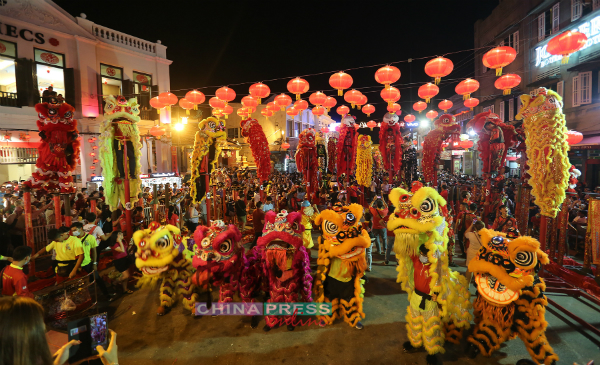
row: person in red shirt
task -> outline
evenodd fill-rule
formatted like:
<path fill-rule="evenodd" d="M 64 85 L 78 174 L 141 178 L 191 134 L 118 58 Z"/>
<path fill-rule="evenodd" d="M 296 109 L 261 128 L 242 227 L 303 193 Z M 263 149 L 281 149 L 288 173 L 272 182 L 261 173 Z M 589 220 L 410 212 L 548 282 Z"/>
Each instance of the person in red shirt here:
<path fill-rule="evenodd" d="M 2 270 L 2 295 L 9 296 L 22 296 L 34 299 L 34 295 L 29 290 L 27 286 L 27 277 L 23 272 L 23 267 L 29 263 L 32 253 L 32 248 L 27 246 L 18 246 L 13 252 L 13 262 Z"/>
<path fill-rule="evenodd" d="M 122 275 L 120 279 L 123 289 L 123 293 L 127 294 L 131 294 L 134 292 L 128 289 L 128 279 L 130 275 L 129 270 L 130 264 L 127 251 L 128 246 L 124 238 L 124 233 L 121 231 L 117 231 L 114 245 L 110 246 L 113 254 L 113 263 L 115 267 Z"/>
<path fill-rule="evenodd" d="M 441 185 L 441 189 L 440 196 L 442 196 L 447 202 L 448 200 L 448 191 L 446 183 Z"/>
<path fill-rule="evenodd" d="M 388 214 L 388 207 L 380 196 L 377 196 L 370 205 L 369 210 L 373 217 L 373 222 L 372 233 L 376 240 L 377 248 L 379 254 L 383 254 L 383 251 L 386 246 L 386 230 L 387 232 L 385 218 Z"/>
<path fill-rule="evenodd" d="M 175 226 L 178 228 L 180 228 L 179 221 L 179 217 L 175 212 L 174 206 L 169 206 L 168 211 L 168 216 L 169 216 L 168 220 L 168 224 Z"/>
<path fill-rule="evenodd" d="M 262 236 L 265 219 L 265 213 L 262 209 L 262 202 L 259 201 L 256 205 L 256 208 L 253 213 L 253 225 L 255 237 L 249 249 L 253 248 L 257 243 L 258 238 Z"/>
<path fill-rule="evenodd" d="M 384 260 L 385 265 L 388 265 L 390 260 L 391 253 L 393 249 L 395 238 L 395 234 L 393 230 L 387 230 L 386 228 L 387 232 L 387 245 L 385 255 L 385 262 Z M 390 218 L 394 213 L 395 212 L 391 211 L 388 216 L 385 217 L 385 222 L 387 228 L 387 222 L 388 222 Z"/>

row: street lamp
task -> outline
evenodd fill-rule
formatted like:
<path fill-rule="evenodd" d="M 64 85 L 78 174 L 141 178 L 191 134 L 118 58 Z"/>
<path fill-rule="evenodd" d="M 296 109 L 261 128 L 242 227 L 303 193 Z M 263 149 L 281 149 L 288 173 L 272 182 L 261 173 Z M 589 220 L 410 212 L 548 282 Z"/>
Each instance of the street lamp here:
<path fill-rule="evenodd" d="M 176 131 L 182 131 L 184 129 L 184 125 L 181 123 L 177 123 L 174 127 Z"/>

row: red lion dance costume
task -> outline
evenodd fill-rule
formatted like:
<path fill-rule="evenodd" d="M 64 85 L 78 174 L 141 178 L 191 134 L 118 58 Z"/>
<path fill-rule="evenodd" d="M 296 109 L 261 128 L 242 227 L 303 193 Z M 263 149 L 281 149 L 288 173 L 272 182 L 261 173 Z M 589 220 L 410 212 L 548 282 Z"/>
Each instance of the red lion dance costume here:
<path fill-rule="evenodd" d="M 262 128 L 256 119 L 251 118 L 241 121 L 241 131 L 242 135 L 250 145 L 253 157 L 257 166 L 257 175 L 261 182 L 267 181 L 269 177 L 271 168 L 269 144 Z"/>
<path fill-rule="evenodd" d="M 379 148 L 382 157 L 385 170 L 389 172 L 390 182 L 392 182 L 395 177 L 401 176 L 402 156 L 402 150 L 403 140 L 401 131 L 401 127 L 399 123 L 399 116 L 395 114 L 386 113 L 381 124 L 379 135 Z"/>
<path fill-rule="evenodd" d="M 317 174 L 318 168 L 318 160 L 316 144 L 316 134 L 315 129 L 310 128 L 300 132 L 299 139 L 298 149 L 296 153 L 295 158 L 298 169 L 303 175 L 304 182 L 307 183 L 311 190 L 318 189 L 318 184 L 317 186 L 318 178 Z"/>
<path fill-rule="evenodd" d="M 36 105 L 35 109 L 38 113 L 39 117 L 37 124 L 42 142 L 38 149 L 39 153 L 36 165 L 37 169 L 25 183 L 25 185 L 35 190 L 41 190 L 48 192 L 72 193 L 76 191 L 73 182 L 72 172 L 75 168 L 79 154 L 79 147 L 77 121 L 73 119 L 75 109 L 70 105 L 65 103 L 61 104 L 44 102 Z"/>
<path fill-rule="evenodd" d="M 437 186 L 437 174 L 435 170 L 436 161 L 439 157 L 442 150 L 442 145 L 445 140 L 449 138 L 452 133 L 460 133 L 460 127 L 456 122 L 455 117 L 449 114 L 442 114 L 434 123 L 434 129 L 427 134 L 424 139 L 423 150 L 423 164 L 422 166 L 425 182 L 432 184 L 432 186 Z"/>
<path fill-rule="evenodd" d="M 339 129 L 339 134 L 340 134 L 336 149 L 337 155 L 336 157 L 337 161 L 337 175 L 339 179 L 344 173 L 346 177 L 354 174 L 355 162 L 354 158 L 356 151 L 356 141 L 358 133 L 354 127 L 355 119 L 353 116 L 348 115 L 343 117 Z"/>

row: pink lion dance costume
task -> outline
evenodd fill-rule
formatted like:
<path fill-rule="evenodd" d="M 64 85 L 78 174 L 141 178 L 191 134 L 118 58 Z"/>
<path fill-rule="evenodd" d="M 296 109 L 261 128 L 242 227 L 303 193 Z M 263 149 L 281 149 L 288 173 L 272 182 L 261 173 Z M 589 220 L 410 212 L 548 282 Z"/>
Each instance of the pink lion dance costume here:
<path fill-rule="evenodd" d="M 295 155 L 295 159 L 298 169 L 303 175 L 303 180 L 312 189 L 317 189 L 318 176 L 318 167 L 319 169 L 316 142 L 316 132 L 313 128 L 302 130 L 299 136 L 299 140 L 298 149 Z"/>
<path fill-rule="evenodd" d="M 76 166 L 79 154 L 79 147 L 77 121 L 73 119 L 75 110 L 71 105 L 64 103 L 60 104 L 44 102 L 36 105 L 35 109 L 38 113 L 39 117 L 37 124 L 42 142 L 38 149 L 39 153 L 36 165 L 37 169 L 25 183 L 25 185 L 35 190 L 40 190 L 48 192 L 74 193 L 75 189 L 73 182 L 72 172 Z"/>
<path fill-rule="evenodd" d="M 379 150 L 381 154 L 385 170 L 389 172 L 390 182 L 392 182 L 394 177 L 401 177 L 402 155 L 402 146 L 404 142 L 402 137 L 401 126 L 398 122 L 400 117 L 396 114 L 386 113 L 381 124 L 379 135 Z"/>
<path fill-rule="evenodd" d="M 256 246 L 248 252 L 242 276 L 240 294 L 244 302 L 254 302 L 259 291 L 263 291 L 269 295 L 268 302 L 280 302 L 291 303 L 312 301 L 312 278 L 310 274 L 309 256 L 303 244 L 303 235 L 304 227 L 301 223 L 302 214 L 298 212 L 288 213 L 284 210 L 278 214 L 272 211 L 267 212 L 265 216 L 265 225 L 263 231 L 263 236 L 259 238 Z M 280 322 L 277 317 L 267 315 L 264 330 L 268 331 Z M 288 330 L 293 330 L 293 325 L 288 322 Z M 258 323 L 253 323 L 253 328 Z M 287 319 L 291 316 L 283 316 Z"/>
<path fill-rule="evenodd" d="M 337 143 L 336 150 L 337 154 L 336 158 L 337 162 L 337 175 L 339 179 L 342 175 L 349 176 L 354 174 L 355 162 L 354 158 L 356 151 L 356 140 L 358 133 L 354 127 L 355 119 L 353 116 L 347 115 L 342 118 L 341 124 L 339 127 L 339 139 Z"/>
<path fill-rule="evenodd" d="M 250 118 L 241 121 L 241 133 L 242 135 L 250 145 L 251 151 L 257 167 L 257 175 L 261 182 L 267 181 L 269 177 L 271 168 L 269 144 L 264 132 L 261 126 L 256 119 Z"/>
<path fill-rule="evenodd" d="M 211 227 L 198 226 L 194 233 L 194 239 L 192 263 L 197 272 L 192 276 L 193 284 L 206 290 L 207 296 L 207 309 L 209 309 L 212 302 L 212 287 L 219 287 L 219 302 L 232 302 L 234 294 L 239 290 L 239 280 L 244 265 L 244 250 L 241 240 L 242 236 L 238 228 L 234 225 L 227 225 L 221 220 L 212 221 Z"/>
<path fill-rule="evenodd" d="M 423 164 L 422 166 L 424 178 L 426 183 L 429 183 L 433 186 L 437 186 L 436 162 L 442 150 L 442 145 L 445 140 L 449 138 L 452 133 L 460 133 L 460 127 L 456 122 L 455 117 L 450 114 L 442 114 L 434 123 L 434 129 L 427 134 L 424 139 L 423 150 Z"/>

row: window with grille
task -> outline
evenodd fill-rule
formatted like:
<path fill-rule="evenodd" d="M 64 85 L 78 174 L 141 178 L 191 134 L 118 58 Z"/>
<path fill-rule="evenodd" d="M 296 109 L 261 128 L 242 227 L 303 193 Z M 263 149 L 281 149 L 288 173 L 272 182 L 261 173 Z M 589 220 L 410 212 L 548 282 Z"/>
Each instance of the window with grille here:
<path fill-rule="evenodd" d="M 239 138 L 239 128 L 228 128 L 227 131 L 227 137 L 231 139 Z"/>
<path fill-rule="evenodd" d="M 582 2 L 581 0 L 571 0 L 571 21 L 575 21 L 581 18 L 583 9 Z"/>
<path fill-rule="evenodd" d="M 501 45 L 509 46 L 515 49 L 518 54 L 519 52 L 519 31 L 515 31 L 517 32 L 512 33 L 501 42 Z"/>
<path fill-rule="evenodd" d="M 559 30 L 560 17 L 559 14 L 559 7 L 560 3 L 556 3 L 552 8 L 552 13 L 551 11 L 552 17 L 552 34 L 556 34 Z"/>

